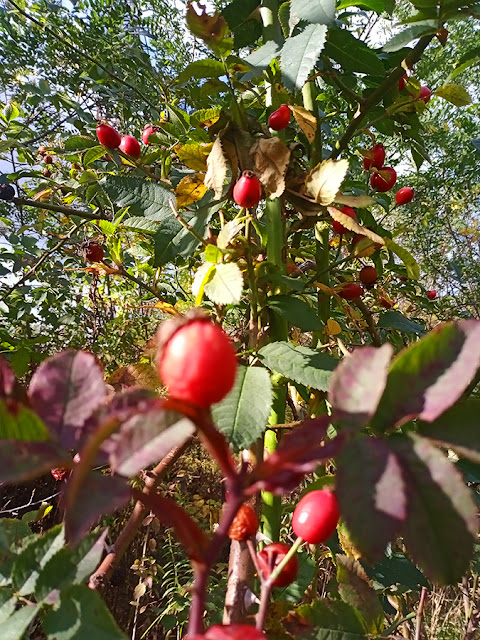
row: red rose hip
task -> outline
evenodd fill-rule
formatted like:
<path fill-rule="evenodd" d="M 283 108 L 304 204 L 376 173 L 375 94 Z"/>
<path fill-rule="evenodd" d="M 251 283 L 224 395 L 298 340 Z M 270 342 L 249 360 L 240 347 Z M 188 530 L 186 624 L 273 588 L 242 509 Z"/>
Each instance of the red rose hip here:
<path fill-rule="evenodd" d="M 144 127 L 142 134 L 142 140 L 145 145 L 150 145 L 150 143 L 148 140 L 150 135 L 158 131 L 158 129 L 152 125 L 148 125 Z"/>
<path fill-rule="evenodd" d="M 437 293 L 436 290 L 430 290 L 429 292 L 428 290 L 427 296 L 429 300 L 433 300 L 437 297 Z"/>
<path fill-rule="evenodd" d="M 85 248 L 85 259 L 89 262 L 102 262 L 104 258 L 104 251 L 102 246 L 94 241 L 90 241 Z"/>
<path fill-rule="evenodd" d="M 364 170 L 368 170 L 374 167 L 378 168 L 378 169 L 382 168 L 385 161 L 386 156 L 385 149 L 383 145 L 379 143 L 373 146 L 369 151 L 369 155 L 364 158 Z"/>
<path fill-rule="evenodd" d="M 332 227 L 335 232 L 339 234 L 346 234 L 350 231 L 343 225 L 339 222 L 333 219 Z M 340 211 L 351 218 L 356 221 L 356 214 L 354 209 L 345 205 Z"/>
<path fill-rule="evenodd" d="M 282 104 L 279 108 L 270 115 L 268 119 L 268 124 L 270 128 L 276 131 L 282 130 L 286 128 L 290 121 L 290 109 L 286 104 Z"/>
<path fill-rule="evenodd" d="M 431 90 L 426 86 L 422 86 L 420 92 L 418 99 L 421 100 L 426 104 L 430 101 L 431 97 Z"/>
<path fill-rule="evenodd" d="M 378 278 L 378 274 L 376 269 L 371 266 L 363 267 L 359 273 L 359 278 L 362 283 L 367 286 L 374 284 Z"/>
<path fill-rule="evenodd" d="M 397 204 L 401 205 L 410 203 L 414 197 L 414 190 L 409 187 L 404 187 L 398 190 L 395 197 Z"/>
<path fill-rule="evenodd" d="M 378 172 L 372 174 L 370 181 L 371 186 L 378 192 L 385 192 L 390 190 L 394 185 L 397 179 L 397 175 L 395 169 L 391 167 L 384 167 Z"/>
<path fill-rule="evenodd" d="M 275 569 L 285 557 L 290 550 L 289 545 L 278 542 L 265 546 L 257 555 L 257 560 L 264 579 L 268 579 Z M 298 558 L 294 554 L 282 570 L 278 577 L 273 582 L 273 587 L 284 587 L 292 583 L 296 579 L 298 572 Z"/>
<path fill-rule="evenodd" d="M 299 501 L 294 511 L 292 521 L 292 528 L 296 535 L 311 544 L 318 544 L 324 542 L 332 535 L 336 528 L 339 520 L 340 514 L 337 500 L 335 496 L 331 491 L 323 490 L 316 490 L 308 493 Z"/>
<path fill-rule="evenodd" d="M 250 208 L 256 206 L 261 199 L 262 189 L 260 181 L 252 171 L 245 170 L 233 189 L 233 197 L 235 202 L 240 206 L 246 208 Z"/>
<path fill-rule="evenodd" d="M 106 124 L 101 124 L 96 128 L 97 137 L 99 141 L 102 145 L 111 149 L 115 149 L 119 147 L 121 142 L 121 137 L 119 133 L 112 127 Z"/>
<path fill-rule="evenodd" d="M 339 293 L 339 296 L 348 301 L 352 301 L 360 297 L 364 292 L 363 287 L 359 283 L 353 282 L 348 282 L 343 285 L 342 289 Z"/>
<path fill-rule="evenodd" d="M 159 340 L 162 345 L 157 357 L 157 366 L 160 376 L 172 397 L 205 408 L 220 401 L 227 395 L 234 385 L 237 366 L 236 352 L 228 337 L 220 327 L 214 324 L 206 317 L 195 317 L 189 319 L 172 332 L 173 320 L 163 324 L 159 333 Z"/>
<path fill-rule="evenodd" d="M 134 136 L 126 135 L 121 138 L 121 142 L 119 146 L 120 150 L 124 153 L 134 158 L 140 157 L 141 153 L 141 148 L 139 143 Z"/>

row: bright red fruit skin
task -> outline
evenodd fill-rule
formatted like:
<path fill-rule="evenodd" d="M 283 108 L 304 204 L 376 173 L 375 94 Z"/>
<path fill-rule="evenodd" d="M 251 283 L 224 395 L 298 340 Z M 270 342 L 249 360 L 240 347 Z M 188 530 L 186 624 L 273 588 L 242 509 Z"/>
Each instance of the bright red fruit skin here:
<path fill-rule="evenodd" d="M 316 490 L 308 493 L 299 501 L 294 511 L 292 521 L 292 528 L 296 535 L 311 544 L 318 544 L 324 542 L 332 535 L 336 528 L 339 520 L 340 515 L 338 503 L 335 496 L 331 491 L 323 490 Z"/>
<path fill-rule="evenodd" d="M 431 97 L 431 90 L 426 86 L 422 86 L 420 91 L 419 98 L 417 98 L 421 100 L 426 104 L 430 101 Z"/>
<path fill-rule="evenodd" d="M 96 242 L 90 242 L 87 246 L 85 250 L 85 259 L 89 262 L 99 262 L 103 261 L 104 255 L 104 251 L 101 245 Z"/>
<path fill-rule="evenodd" d="M 386 155 L 384 146 L 380 143 L 375 145 L 370 151 L 373 157 L 364 157 L 364 169 L 367 170 L 371 169 L 373 166 L 379 169 L 383 167 L 385 160 Z"/>
<path fill-rule="evenodd" d="M 119 147 L 121 142 L 121 137 L 119 133 L 112 127 L 105 124 L 101 124 L 96 128 L 97 137 L 100 143 L 101 144 L 111 149 L 115 149 Z"/>
<path fill-rule="evenodd" d="M 408 278 L 406 276 L 400 275 L 399 278 L 399 280 L 403 282 L 407 281 Z"/>
<path fill-rule="evenodd" d="M 339 296 L 346 300 L 351 301 L 356 299 L 360 297 L 364 292 L 362 287 L 360 284 L 353 282 L 349 282 L 344 284 L 342 290 L 339 292 Z"/>
<path fill-rule="evenodd" d="M 264 578 L 267 579 L 288 553 L 290 549 L 288 545 L 278 542 L 265 546 L 257 555 L 257 560 Z M 298 572 L 298 559 L 295 554 L 287 563 L 273 583 L 273 587 L 283 587 L 289 585 L 296 579 Z"/>
<path fill-rule="evenodd" d="M 145 145 L 149 145 L 150 144 L 148 140 L 149 136 L 153 133 L 154 133 L 159 130 L 158 129 L 152 125 L 148 125 L 143 129 L 142 136 L 142 140 Z"/>
<path fill-rule="evenodd" d="M 121 142 L 119 146 L 120 150 L 126 154 L 134 158 L 140 157 L 141 153 L 141 148 L 139 143 L 134 136 L 126 135 L 121 138 Z"/>
<path fill-rule="evenodd" d="M 250 625 L 240 624 L 232 624 L 230 625 L 215 625 L 207 629 L 203 635 L 196 635 L 184 640 L 267 640 L 267 636 L 261 631 Z"/>
<path fill-rule="evenodd" d="M 436 298 L 437 294 L 436 290 L 432 290 L 427 293 L 428 300 L 434 300 Z"/>
<path fill-rule="evenodd" d="M 282 104 L 279 108 L 270 115 L 268 120 L 268 124 L 271 129 L 278 131 L 285 129 L 288 125 L 290 121 L 290 109 L 286 104 Z"/>
<path fill-rule="evenodd" d="M 401 205 L 409 203 L 413 200 L 414 196 L 414 190 L 409 187 L 403 187 L 397 192 L 395 197 L 397 204 Z"/>
<path fill-rule="evenodd" d="M 260 181 L 252 172 L 247 170 L 242 175 L 233 188 L 233 197 L 235 202 L 240 206 L 246 208 L 250 208 L 256 206 L 261 199 L 262 189 Z"/>
<path fill-rule="evenodd" d="M 52 470 L 51 468 L 51 473 L 55 480 L 60 481 L 64 480 L 67 476 L 69 474 L 69 470 L 65 468 L 53 468 Z"/>
<path fill-rule="evenodd" d="M 223 399 L 233 387 L 237 366 L 236 354 L 232 344 L 223 330 L 208 319 L 201 318 L 192 320 L 177 329 L 164 345 L 157 358 L 157 365 L 160 376 L 172 397 L 205 408 Z"/>
<path fill-rule="evenodd" d="M 394 185 L 397 179 L 397 175 L 395 169 L 391 167 L 382 167 L 381 172 L 385 174 L 385 178 L 379 173 L 373 173 L 370 180 L 370 184 L 376 191 L 381 192 L 385 192 L 390 190 Z"/>
<path fill-rule="evenodd" d="M 400 92 L 405 90 L 406 86 L 406 81 L 408 78 L 408 77 L 405 73 L 398 81 L 398 88 Z"/>
<path fill-rule="evenodd" d="M 332 223 L 332 227 L 335 232 L 339 234 L 346 234 L 350 231 L 339 222 L 333 219 Z M 356 214 L 354 209 L 345 205 L 344 207 L 340 209 L 341 212 L 355 220 L 356 220 Z"/>
<path fill-rule="evenodd" d="M 359 278 L 361 282 L 365 285 L 371 285 L 375 283 L 378 278 L 378 274 L 376 269 L 371 266 L 363 267 L 359 273 Z"/>

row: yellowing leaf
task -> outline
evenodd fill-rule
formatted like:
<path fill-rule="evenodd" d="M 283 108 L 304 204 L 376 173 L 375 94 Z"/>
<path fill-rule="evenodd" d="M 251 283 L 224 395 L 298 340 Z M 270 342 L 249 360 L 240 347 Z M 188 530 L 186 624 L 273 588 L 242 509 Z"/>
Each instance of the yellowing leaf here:
<path fill-rule="evenodd" d="M 252 147 L 251 153 L 254 159 L 255 171 L 263 185 L 268 196 L 272 199 L 283 194 L 285 187 L 285 175 L 290 159 L 290 150 L 281 139 L 274 137 L 272 138 L 259 138 Z"/>
<path fill-rule="evenodd" d="M 352 255 L 358 258 L 367 257 L 371 256 L 379 247 L 379 246 L 367 237 L 363 237 L 362 239 L 355 243 L 352 249 Z"/>
<path fill-rule="evenodd" d="M 204 178 L 203 174 L 196 173 L 185 176 L 178 184 L 176 190 L 176 199 L 178 209 L 183 208 L 201 199 L 206 192 L 207 189 L 203 182 Z"/>
<path fill-rule="evenodd" d="M 328 159 L 317 165 L 307 176 L 305 186 L 307 193 L 313 197 L 318 204 L 325 206 L 331 204 L 334 200 L 344 179 L 348 169 L 348 161 L 344 159 L 338 160 Z"/>
<path fill-rule="evenodd" d="M 205 172 L 207 169 L 207 158 L 213 147 L 213 143 L 206 144 L 187 144 L 182 146 L 178 145 L 174 148 L 181 162 L 186 166 L 197 171 Z"/>
<path fill-rule="evenodd" d="M 333 219 L 339 222 L 350 231 L 365 236 L 374 242 L 379 245 L 384 245 L 385 241 L 382 237 L 358 223 L 353 219 L 336 208 L 334 207 L 326 207 L 329 213 Z"/>
<path fill-rule="evenodd" d="M 324 284 L 319 282 L 315 282 L 317 283 L 314 283 L 317 288 L 324 293 L 330 295 L 335 295 L 341 288 L 342 287 L 331 288 Z"/>
<path fill-rule="evenodd" d="M 356 196 L 350 196 L 337 193 L 334 200 L 335 203 L 338 203 L 352 207 L 361 208 L 366 208 L 375 204 L 375 200 L 370 196 L 366 195 Z"/>
<path fill-rule="evenodd" d="M 205 286 L 208 282 L 213 276 L 215 272 L 215 264 L 205 263 L 200 266 L 195 275 L 194 280 L 192 286 L 192 293 L 195 297 L 195 303 L 198 307 L 201 303 L 204 293 Z"/>
<path fill-rule="evenodd" d="M 314 140 L 317 128 L 317 120 L 313 114 L 309 111 L 303 107 L 294 105 L 290 107 L 296 121 L 300 128 L 305 134 L 309 142 L 311 142 Z"/>
<path fill-rule="evenodd" d="M 190 121 L 193 126 L 197 128 L 208 128 L 213 124 L 218 121 L 221 111 L 221 107 L 217 106 L 209 109 L 203 109 L 192 113 L 190 117 Z"/>
<path fill-rule="evenodd" d="M 342 332 L 342 329 L 338 322 L 332 319 L 328 319 L 327 324 L 324 330 L 327 335 L 337 335 Z"/>
<path fill-rule="evenodd" d="M 167 313 L 174 316 L 179 315 L 179 313 L 172 304 L 166 302 L 160 301 L 159 301 L 153 306 L 156 308 L 161 310 L 162 312 Z"/>
<path fill-rule="evenodd" d="M 404 264 L 407 270 L 407 275 L 410 279 L 417 280 L 420 278 L 420 269 L 415 259 L 408 251 L 391 240 L 387 238 L 386 244 L 387 248 L 397 255 Z"/>
<path fill-rule="evenodd" d="M 214 143 L 211 151 L 207 159 L 207 172 L 205 178 L 205 188 L 214 190 L 215 199 L 220 199 L 222 195 L 224 183 L 227 175 L 227 161 L 223 151 L 221 140 L 219 136 Z"/>
<path fill-rule="evenodd" d="M 472 104 L 472 100 L 468 92 L 463 86 L 455 84 L 447 84 L 438 88 L 434 93 L 434 95 L 441 97 L 458 107 L 465 106 Z"/>

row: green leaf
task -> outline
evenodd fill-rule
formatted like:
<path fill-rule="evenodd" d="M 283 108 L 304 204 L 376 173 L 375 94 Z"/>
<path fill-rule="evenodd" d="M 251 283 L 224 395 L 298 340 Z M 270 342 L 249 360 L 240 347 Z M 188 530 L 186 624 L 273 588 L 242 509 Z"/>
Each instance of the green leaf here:
<path fill-rule="evenodd" d="M 192 79 L 213 78 L 218 78 L 223 75 L 226 75 L 225 67 L 222 62 L 212 59 L 208 59 L 197 60 L 191 63 L 181 72 L 176 80 L 176 84 L 182 84 L 187 82 Z"/>
<path fill-rule="evenodd" d="M 298 90 L 302 88 L 319 57 L 321 52 L 324 48 L 327 28 L 324 24 L 310 24 L 298 35 L 287 38 L 280 55 L 280 66 L 284 83 L 286 88 L 291 91 Z"/>
<path fill-rule="evenodd" d="M 105 147 L 101 146 L 95 146 L 88 149 L 84 154 L 82 158 L 82 164 L 86 167 L 91 163 L 96 161 L 105 155 L 106 152 Z"/>
<path fill-rule="evenodd" d="M 480 321 L 467 320 L 452 324 L 444 324 L 399 354 L 391 366 L 385 390 L 371 424 L 374 430 L 381 431 L 398 424 L 402 424 L 417 416 L 426 421 L 431 422 L 436 419 L 448 408 L 456 402 L 472 379 L 480 365 Z"/>
<path fill-rule="evenodd" d="M 315 310 L 304 300 L 286 295 L 277 295 L 267 298 L 266 305 L 281 317 L 287 320 L 290 324 L 299 328 L 305 331 L 321 331 L 323 328 L 323 323 L 318 316 Z"/>
<path fill-rule="evenodd" d="M 420 269 L 414 257 L 407 250 L 400 246 L 396 243 L 388 238 L 384 238 L 386 247 L 398 256 L 405 266 L 407 270 L 407 274 L 410 279 L 417 280 L 420 278 Z"/>
<path fill-rule="evenodd" d="M 452 584 L 458 582 L 467 569 L 472 557 L 474 538 L 477 534 L 477 515 L 470 489 L 466 486 L 462 477 L 455 467 L 438 449 L 423 438 L 416 436 L 394 435 L 389 440 L 389 444 L 400 460 L 408 494 L 408 518 L 404 524 L 402 533 L 407 549 L 415 562 L 419 565 L 429 579 L 440 584 Z"/>
<path fill-rule="evenodd" d="M 353 558 L 337 554 L 335 557 L 337 568 L 337 580 L 339 593 L 343 601 L 353 607 L 360 615 L 364 624 L 366 632 L 371 634 L 380 633 L 383 629 L 384 615 L 381 603 L 376 593 L 369 583 L 368 578 L 363 568 L 359 562 Z"/>
<path fill-rule="evenodd" d="M 10 412 L 6 405 L 4 400 L 0 399 L 0 439 L 4 440 L 9 439 L 14 439 L 18 441 L 44 441 L 49 439 L 50 435 L 45 424 L 41 420 L 36 413 L 22 405 L 17 406 L 15 412 Z"/>
<path fill-rule="evenodd" d="M 49 610 L 44 617 L 43 628 L 49 640 L 83 640 L 88 637 L 94 640 L 127 640 L 127 636 L 119 629 L 107 607 L 97 592 L 83 585 L 72 585 L 60 593 L 60 604 L 58 608 Z"/>
<path fill-rule="evenodd" d="M 390 310 L 392 311 L 387 311 L 381 314 L 377 326 L 378 328 L 393 329 L 400 331 L 407 334 L 422 335 L 425 333 L 425 327 L 418 323 L 414 322 L 406 317 L 400 312 L 396 310 Z"/>
<path fill-rule="evenodd" d="M 335 16 L 335 0 L 291 0 L 291 5 L 290 12 L 299 20 L 303 20 L 322 25 L 327 25 L 333 23 Z"/>
<path fill-rule="evenodd" d="M 170 202 L 175 203 L 175 198 L 172 192 L 156 183 L 151 181 L 147 181 L 141 178 L 114 176 L 109 176 L 101 181 L 101 185 L 105 190 L 111 199 L 120 207 L 129 207 L 129 213 L 135 216 L 142 216 L 158 222 L 162 221 L 173 216 L 172 210 Z M 127 224 L 127 219 L 124 219 L 124 223 Z"/>
<path fill-rule="evenodd" d="M 163 221 L 163 224 L 158 221 L 143 217 L 132 216 L 124 219 L 122 223 L 122 228 L 126 230 L 130 230 L 148 234 L 153 234 L 158 231 L 160 226 L 164 227 L 164 225 L 169 224 L 169 221 Z M 177 223 L 176 227 L 178 230 L 181 224 L 172 217 Z"/>
<path fill-rule="evenodd" d="M 441 97 L 458 107 L 466 106 L 472 104 L 472 100 L 469 94 L 466 89 L 462 86 L 457 84 L 445 84 L 434 91 L 434 95 Z"/>
<path fill-rule="evenodd" d="M 27 605 L 17 610 L 9 617 L 0 624 L 0 637 L 4 640 L 23 640 L 25 636 L 24 636 L 29 626 L 41 609 L 39 605 Z"/>
<path fill-rule="evenodd" d="M 0 624 L 2 623 L 15 611 L 17 603 L 18 602 L 11 589 L 4 588 L 0 588 Z M 3 559 L 2 563 L 3 565 L 4 561 Z"/>
<path fill-rule="evenodd" d="M 266 43 L 266 44 L 247 56 L 244 60 L 252 69 L 252 71 L 246 74 L 242 78 L 258 75 L 269 66 L 273 59 L 277 57 L 280 51 L 280 47 L 273 40 Z"/>
<path fill-rule="evenodd" d="M 273 342 L 261 348 L 259 354 L 263 364 L 273 371 L 281 374 L 287 378 L 302 385 L 323 391 L 328 390 L 333 371 L 339 362 L 328 354 L 305 347 L 296 347 L 288 342 Z"/>
<path fill-rule="evenodd" d="M 199 110 L 192 113 L 190 117 L 192 126 L 203 129 L 206 126 L 210 126 L 208 123 L 217 121 L 222 111 L 222 107 L 218 106 L 213 108 Z"/>
<path fill-rule="evenodd" d="M 312 604 L 305 604 L 298 607 L 296 612 L 302 622 L 302 637 L 309 640 L 367 640 L 363 634 L 364 628 L 359 613 L 351 606 L 340 600 L 330 600 L 326 598 L 315 600 Z M 311 626 L 322 627 L 308 631 L 308 626 L 303 626 L 306 623 Z"/>
<path fill-rule="evenodd" d="M 411 26 L 392 37 L 383 47 L 383 51 L 387 53 L 392 53 L 401 49 L 413 40 L 425 35 L 435 34 L 437 31 L 439 26 L 436 20 L 428 20 Z"/>
<path fill-rule="evenodd" d="M 345 71 L 364 73 L 369 75 L 383 77 L 385 73 L 384 67 L 374 51 L 367 46 L 363 41 L 357 39 L 348 29 L 330 28 L 324 52 L 328 56 L 340 64 Z"/>
<path fill-rule="evenodd" d="M 369 558 L 379 557 L 383 552 L 388 542 L 394 539 L 407 515 L 407 498 L 400 464 L 384 439 L 360 436 L 346 443 L 337 459 L 336 490 L 342 513 L 347 525 L 351 539 L 355 546 Z M 358 473 L 361 468 L 362 482 L 358 482 Z"/>
<path fill-rule="evenodd" d="M 247 20 L 252 13 L 260 4 L 262 0 L 233 0 L 222 10 L 222 14 L 232 31 L 238 27 Z"/>
<path fill-rule="evenodd" d="M 47 563 L 64 545 L 65 539 L 63 527 L 58 525 L 37 538 L 26 547 L 16 558 L 13 566 L 12 575 L 12 580 L 14 588 L 19 595 L 29 595 L 34 592 L 36 583 L 39 575 L 41 571 Z"/>
<path fill-rule="evenodd" d="M 5 107 L 3 112 L 5 117 L 7 121 L 15 120 L 20 114 L 20 112 L 18 108 L 15 104 L 16 103 L 9 102 Z"/>
<path fill-rule="evenodd" d="M 369 10 L 373 11 L 379 14 L 385 12 L 392 15 L 395 5 L 395 0 L 367 0 L 355 2 L 348 0 L 342 0 L 337 7 L 337 11 L 352 6 L 356 6 L 362 9 Z"/>
<path fill-rule="evenodd" d="M 213 302 L 218 305 L 237 304 L 240 302 L 243 290 L 243 276 L 241 271 L 237 264 L 233 262 L 232 263 L 216 264 L 210 277 L 205 284 L 204 289 L 205 295 Z"/>
<path fill-rule="evenodd" d="M 186 258 L 191 256 L 200 244 L 196 237 L 183 227 L 179 221 L 172 214 L 170 218 L 164 219 L 162 225 L 158 229 L 155 236 L 155 251 L 154 266 L 162 266 L 173 261 L 178 257 Z M 216 208 L 212 208 L 206 215 L 203 211 L 197 210 L 198 214 L 191 218 L 187 215 L 183 217 L 188 218 L 189 225 L 203 238 L 208 224 Z"/>
<path fill-rule="evenodd" d="M 212 410 L 214 421 L 218 428 L 227 438 L 229 442 L 237 451 L 248 447 L 260 437 L 265 431 L 273 400 L 272 388 L 269 375 L 266 369 L 259 367 L 251 367 L 239 366 L 237 372 L 234 388 L 223 401 L 215 405 Z"/>
<path fill-rule="evenodd" d="M 85 136 L 77 135 L 73 135 L 68 138 L 64 141 L 64 145 L 65 151 L 73 152 L 87 149 L 92 148 L 98 146 L 98 141 L 92 139 Z"/>
<path fill-rule="evenodd" d="M 457 404 L 446 411 L 432 423 L 420 423 L 418 432 L 423 436 L 438 442 L 455 450 L 459 454 L 480 464 L 480 425 L 479 421 L 480 411 L 480 398 L 469 398 Z"/>
<path fill-rule="evenodd" d="M 25 347 L 21 346 L 12 353 L 10 360 L 11 365 L 17 377 L 21 378 L 25 375 L 28 370 L 30 363 L 32 354 L 30 350 Z"/>
<path fill-rule="evenodd" d="M 391 553 L 371 567 L 364 563 L 363 565 L 366 572 L 372 580 L 380 585 L 384 588 L 395 587 L 406 588 L 417 592 L 423 586 L 430 589 L 431 585 L 425 577 L 405 555 L 401 553 Z"/>

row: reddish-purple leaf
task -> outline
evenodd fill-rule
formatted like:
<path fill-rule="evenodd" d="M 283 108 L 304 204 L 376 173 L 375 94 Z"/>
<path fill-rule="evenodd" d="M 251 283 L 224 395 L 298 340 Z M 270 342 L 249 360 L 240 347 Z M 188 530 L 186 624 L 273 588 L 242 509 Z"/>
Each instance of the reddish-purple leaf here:
<path fill-rule="evenodd" d="M 337 458 L 336 485 L 336 494 L 340 504 L 340 511 L 346 522 L 352 540 L 356 547 L 369 558 L 379 557 L 383 552 L 388 542 L 394 538 L 407 516 L 407 500 L 406 489 L 399 461 L 385 440 L 362 436 L 347 442 Z"/>
<path fill-rule="evenodd" d="M 195 431 L 195 425 L 188 419 L 175 412 L 164 410 L 164 400 L 156 399 L 143 404 L 142 412 L 132 417 L 122 424 L 121 428 L 110 440 L 108 444 L 112 469 L 121 475 L 131 476 L 155 462 L 163 458 L 171 449 L 184 443 Z"/>
<path fill-rule="evenodd" d="M 105 399 L 107 392 L 107 388 L 103 378 L 103 373 L 92 354 L 86 352 L 65 351 L 43 362 L 33 376 L 29 389 L 29 397 L 33 407 L 51 430 L 55 433 L 62 442 L 70 440 L 70 431 L 82 428 L 93 412 Z"/>
<path fill-rule="evenodd" d="M 472 556 L 474 540 L 478 532 L 477 512 L 470 489 L 466 485 L 460 473 L 441 451 L 425 439 L 415 435 L 407 436 L 398 434 L 389 438 L 389 444 L 400 462 L 407 489 L 408 501 L 408 517 L 401 531 L 408 550 L 414 560 L 432 581 L 442 584 L 452 584 L 459 581 L 467 569 Z"/>
<path fill-rule="evenodd" d="M 430 423 L 456 402 L 472 380 L 480 366 L 480 320 L 466 320 L 460 322 L 442 325 L 404 351 L 394 360 L 389 373 L 385 390 L 372 421 L 372 427 L 378 432 L 404 423 L 413 418 L 418 417 Z"/>
<path fill-rule="evenodd" d="M 26 442 L 11 440 L 0 440 L 0 483 L 4 482 L 13 483 L 23 482 L 42 475 L 50 470 L 51 468 L 71 465 L 71 459 L 53 443 L 44 441 L 40 442 Z"/>
<path fill-rule="evenodd" d="M 84 534 L 88 532 L 91 526 L 103 515 L 110 514 L 127 503 L 131 496 L 131 491 L 124 477 L 107 475 L 96 472 L 90 472 L 79 486 L 73 485 L 71 479 L 67 482 L 61 502 L 68 507 L 65 514 L 65 531 L 67 541 L 73 544 L 79 542 Z M 69 493 L 71 486 L 74 486 L 75 494 L 72 499 Z"/>
<path fill-rule="evenodd" d="M 252 494 L 261 489 L 277 494 L 287 493 L 296 488 L 306 474 L 315 470 L 319 463 L 338 454 L 343 444 L 343 437 L 338 437 L 333 440 L 325 442 L 327 428 L 330 423 L 330 417 L 325 415 L 317 418 L 305 421 L 292 432 L 284 437 L 277 449 L 262 462 L 255 467 L 249 479 L 250 486 L 247 493 Z"/>
<path fill-rule="evenodd" d="M 330 385 L 329 394 L 329 400 L 334 409 L 333 419 L 338 419 L 350 426 L 360 428 L 369 422 L 375 412 L 386 385 L 388 371 L 394 348 L 388 343 L 379 348 L 365 347 L 356 350 L 350 355 L 344 358 L 334 371 Z"/>
<path fill-rule="evenodd" d="M 202 563 L 209 544 L 209 541 L 205 534 L 187 512 L 175 502 L 158 494 L 146 494 L 137 490 L 133 490 L 133 494 L 135 498 L 143 503 L 165 526 L 174 528 L 176 535 L 183 546 L 187 549 L 189 556 L 197 562 Z"/>

